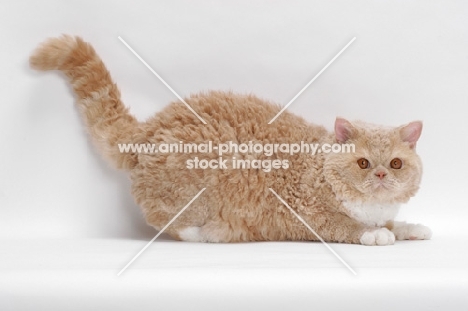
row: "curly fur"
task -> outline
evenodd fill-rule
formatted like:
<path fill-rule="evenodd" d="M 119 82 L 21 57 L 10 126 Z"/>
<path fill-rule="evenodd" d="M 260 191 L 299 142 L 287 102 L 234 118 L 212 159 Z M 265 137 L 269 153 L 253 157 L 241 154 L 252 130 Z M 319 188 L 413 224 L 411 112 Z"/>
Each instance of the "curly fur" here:
<path fill-rule="evenodd" d="M 127 170 L 132 180 L 132 194 L 145 214 L 147 222 L 160 231 L 203 187 L 207 189 L 166 231 L 176 239 L 215 242 L 228 242 L 276 240 L 304 240 L 313 241 L 318 240 L 268 189 L 274 189 L 325 241 L 370 244 L 391 244 L 396 239 L 385 236 L 386 243 L 382 243 L 380 227 L 365 223 L 354 217 L 352 209 L 375 204 L 380 206 L 404 203 L 417 192 L 421 177 L 421 163 L 414 148 L 423 126 L 419 121 L 395 128 L 386 128 L 361 122 L 351 122 L 337 118 L 335 134 L 322 127 L 310 124 L 302 118 L 285 112 L 270 126 L 267 122 L 280 111 L 281 107 L 251 95 L 241 95 L 230 92 L 208 92 L 192 95 L 184 100 L 209 124 L 204 125 L 180 102 L 174 102 L 146 122 L 137 122 L 120 100 L 120 93 L 103 63 L 91 46 L 80 38 L 65 36 L 50 39 L 38 47 L 30 59 L 31 67 L 40 70 L 60 70 L 68 77 L 76 95 L 78 105 L 91 138 L 104 156 L 117 168 Z M 205 159 L 216 159 L 216 154 L 161 153 L 157 154 L 121 153 L 117 147 L 118 143 L 179 143 L 180 141 L 194 143 L 210 141 L 214 144 L 226 142 L 294 143 L 302 141 L 312 143 L 352 143 L 356 145 L 356 153 L 310 155 L 305 153 L 273 155 L 270 159 L 279 158 L 289 161 L 289 169 L 276 169 L 267 173 L 260 169 L 186 169 L 185 162 L 196 156 Z M 225 154 L 227 158 L 267 159 L 264 154 Z M 398 170 L 391 169 L 388 162 L 396 156 L 404 161 L 404 166 Z M 368 169 L 360 169 L 356 162 L 360 158 L 367 158 L 372 166 Z M 385 175 L 385 180 L 379 181 L 377 173 Z M 431 235 L 418 234 L 426 239 Z"/>

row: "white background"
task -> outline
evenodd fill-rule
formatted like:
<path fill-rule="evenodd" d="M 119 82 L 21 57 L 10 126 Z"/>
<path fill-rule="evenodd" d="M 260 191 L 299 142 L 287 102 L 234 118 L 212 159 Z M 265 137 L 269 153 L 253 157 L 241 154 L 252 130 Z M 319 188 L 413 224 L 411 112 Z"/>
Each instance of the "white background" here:
<path fill-rule="evenodd" d="M 285 105 L 354 35 L 357 40 L 296 100 L 289 110 L 331 130 L 336 116 L 388 125 L 399 125 L 414 120 L 424 120 L 424 128 L 418 150 L 426 166 L 421 191 L 401 212 L 400 218 L 429 225 L 434 230 L 434 237 L 464 232 L 468 215 L 466 203 L 467 169 L 466 108 L 468 104 L 468 3 L 461 1 L 344 1 L 33 1 L 0 1 L 0 8 L 0 90 L 0 238 L 81 238 L 85 237 L 147 239 L 156 233 L 146 226 L 137 206 L 133 203 L 126 174 L 112 170 L 94 150 L 85 133 L 74 104 L 74 98 L 63 76 L 55 72 L 37 73 L 28 68 L 28 54 L 44 39 L 64 33 L 78 35 L 91 42 L 106 64 L 122 92 L 124 101 L 142 121 L 176 98 L 130 52 L 116 37 L 121 36 L 182 96 L 209 89 L 230 90 L 253 93 Z"/>
<path fill-rule="evenodd" d="M 152 310 L 156 307 L 165 310 L 262 310 L 266 309 L 381 310 L 466 310 L 468 305 L 467 253 L 467 169 L 466 108 L 468 104 L 468 1 L 304 1 L 27 1 L 0 1 L 0 310 Z M 63 33 L 79 35 L 93 44 L 122 91 L 123 99 L 137 117 L 144 120 L 177 98 L 116 38 L 120 35 L 182 96 L 205 90 L 216 89 L 250 92 L 285 105 L 353 36 L 358 38 L 292 105 L 289 110 L 331 130 L 336 116 L 395 126 L 414 120 L 424 120 L 424 131 L 417 148 L 424 162 L 424 174 L 420 192 L 402 210 L 398 218 L 429 225 L 434 233 L 432 241 L 400 241 L 390 248 L 337 244 L 331 246 L 358 273 L 355 277 L 321 243 L 259 243 L 225 244 L 182 243 L 159 239 L 119 278 L 115 275 L 157 232 L 146 225 L 130 194 L 130 183 L 125 173 L 113 170 L 105 163 L 90 144 L 74 104 L 74 97 L 64 77 L 56 72 L 38 73 L 28 68 L 28 55 L 43 40 Z"/>

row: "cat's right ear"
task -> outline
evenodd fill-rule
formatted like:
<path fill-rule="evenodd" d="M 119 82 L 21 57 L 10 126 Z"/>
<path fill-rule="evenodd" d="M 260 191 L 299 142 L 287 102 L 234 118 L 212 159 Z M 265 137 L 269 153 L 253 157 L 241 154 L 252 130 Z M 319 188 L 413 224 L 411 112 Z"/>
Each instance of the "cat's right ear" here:
<path fill-rule="evenodd" d="M 336 139 L 338 143 L 343 143 L 350 139 L 353 134 L 355 130 L 354 126 L 348 121 L 347 120 L 343 118 L 337 117 L 335 123 L 335 133 Z"/>

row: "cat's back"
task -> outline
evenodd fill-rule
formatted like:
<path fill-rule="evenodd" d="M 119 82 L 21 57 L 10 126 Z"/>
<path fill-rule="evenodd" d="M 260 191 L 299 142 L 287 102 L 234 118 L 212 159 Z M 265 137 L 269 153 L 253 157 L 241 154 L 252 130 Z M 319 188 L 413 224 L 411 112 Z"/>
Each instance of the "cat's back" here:
<path fill-rule="evenodd" d="M 281 110 L 281 106 L 251 94 L 239 94 L 229 91 L 209 91 L 192 95 L 184 100 L 208 124 L 203 124 L 200 119 L 180 101 L 173 102 L 152 118 L 145 124 L 148 133 L 147 138 L 156 142 L 173 142 L 178 141 L 199 143 L 210 140 L 214 143 L 232 141 L 237 143 L 260 142 L 294 143 L 302 141 L 319 142 L 329 135 L 326 129 L 321 126 L 310 124 L 301 117 L 285 111 L 271 124 L 267 123 Z"/>

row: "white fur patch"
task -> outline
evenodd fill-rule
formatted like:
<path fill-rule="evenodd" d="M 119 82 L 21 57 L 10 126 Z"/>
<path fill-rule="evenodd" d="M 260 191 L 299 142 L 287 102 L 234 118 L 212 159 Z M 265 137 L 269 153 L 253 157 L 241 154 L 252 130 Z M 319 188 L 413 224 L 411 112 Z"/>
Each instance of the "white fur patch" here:
<path fill-rule="evenodd" d="M 372 226 L 383 226 L 389 221 L 394 219 L 398 213 L 400 205 L 398 204 L 360 204 L 353 203 L 343 202 L 343 206 L 344 206 L 348 216 L 364 224 Z"/>
<path fill-rule="evenodd" d="M 364 232 L 360 239 L 360 243 L 363 245 L 369 245 L 367 246 L 377 245 L 381 246 L 388 245 L 393 245 L 395 241 L 395 235 L 390 231 L 386 228 L 380 228 L 378 229 Z"/>
<path fill-rule="evenodd" d="M 192 227 L 187 227 L 183 229 L 178 232 L 179 236 L 183 241 L 194 242 L 203 242 L 204 240 L 200 232 L 202 228 L 194 226 Z"/>

